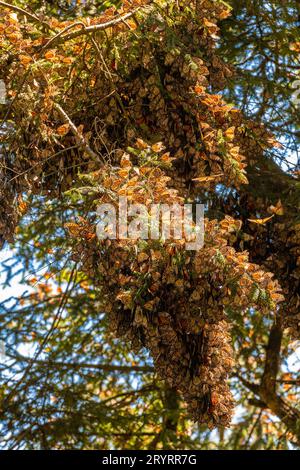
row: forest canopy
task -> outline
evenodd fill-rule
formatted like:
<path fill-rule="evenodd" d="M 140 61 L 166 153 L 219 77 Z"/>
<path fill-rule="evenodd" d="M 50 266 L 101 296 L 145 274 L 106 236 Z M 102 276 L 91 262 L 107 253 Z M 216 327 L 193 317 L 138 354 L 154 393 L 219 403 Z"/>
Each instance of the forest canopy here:
<path fill-rule="evenodd" d="M 295 0 L 224 0 L 22 1 L 0 2 L 0 141 L 0 230 L 2 299 L 0 305 L 0 337 L 3 353 L 0 357 L 0 432 L 2 449 L 286 449 L 300 446 L 299 372 L 300 296 L 300 225 L 299 102 L 300 4 Z M 197 251 L 186 250 L 186 238 L 121 238 L 97 237 L 98 206 L 107 203 L 118 212 L 120 198 L 142 206 L 150 213 L 152 205 L 201 204 L 204 208 L 204 244 Z"/>

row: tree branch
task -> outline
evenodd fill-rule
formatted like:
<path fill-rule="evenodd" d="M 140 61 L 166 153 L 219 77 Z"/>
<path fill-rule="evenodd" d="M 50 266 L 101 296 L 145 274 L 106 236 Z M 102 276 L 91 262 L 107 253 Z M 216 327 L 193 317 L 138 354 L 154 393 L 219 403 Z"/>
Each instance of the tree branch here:
<path fill-rule="evenodd" d="M 278 380 L 275 382 L 280 383 L 291 385 L 300 386 L 300 379 L 296 380 L 298 379 L 292 380 L 293 379 L 289 380 Z"/>
<path fill-rule="evenodd" d="M 54 103 L 54 107 L 58 112 L 65 123 L 68 124 L 72 132 L 78 141 L 79 143 L 84 149 L 89 156 L 95 161 L 99 161 L 99 157 L 98 156 L 89 146 L 82 135 L 79 133 L 75 125 L 64 110 L 61 107 L 58 103 Z"/>
<path fill-rule="evenodd" d="M 1 1 L 0 0 L 0 5 L 4 6 L 4 7 L 16 12 L 17 12 L 32 20 L 32 21 L 40 23 L 46 26 L 50 29 L 50 26 L 45 22 L 44 22 L 37 17 L 37 16 L 30 13 L 17 6 Z"/>
<path fill-rule="evenodd" d="M 280 325 L 279 321 L 275 321 L 272 327 L 270 332 L 269 339 L 266 351 L 265 367 L 261 383 L 260 391 L 263 393 L 273 394 L 276 393 L 276 379 L 279 371 L 280 363 L 280 353 L 282 338 L 283 333 Z"/>
<path fill-rule="evenodd" d="M 92 34 L 109 28 L 117 25 L 118 24 L 123 22 L 133 16 L 140 8 L 137 8 L 124 15 L 118 17 L 105 23 L 82 27 L 81 29 L 67 34 L 63 36 L 58 35 L 53 41 L 51 39 L 45 47 L 50 45 L 52 46 L 56 44 L 60 44 L 78 37 L 84 35 Z"/>
<path fill-rule="evenodd" d="M 82 368 L 95 369 L 100 370 L 108 372 L 121 372 L 128 373 L 133 372 L 152 373 L 154 372 L 154 368 L 150 366 L 127 366 L 104 364 L 96 364 L 83 362 L 83 363 L 66 362 L 54 361 L 50 361 L 37 359 L 32 362 L 39 365 L 60 367 L 72 369 L 84 369 Z M 30 362 L 32 359 L 28 357 L 22 355 L 18 353 L 13 355 L 8 353 L 6 357 L 10 357 L 12 359 L 18 360 L 26 362 Z"/>
<path fill-rule="evenodd" d="M 276 394 L 276 379 L 278 374 L 280 361 L 280 353 L 282 338 L 282 328 L 280 323 L 277 319 L 271 328 L 266 353 L 265 368 L 260 386 L 250 383 L 239 375 L 237 376 L 245 386 L 255 394 L 259 399 L 263 403 L 285 424 L 288 430 L 293 436 L 292 442 L 293 442 L 300 446 L 300 411 L 297 409 L 292 407 L 279 396 Z"/>

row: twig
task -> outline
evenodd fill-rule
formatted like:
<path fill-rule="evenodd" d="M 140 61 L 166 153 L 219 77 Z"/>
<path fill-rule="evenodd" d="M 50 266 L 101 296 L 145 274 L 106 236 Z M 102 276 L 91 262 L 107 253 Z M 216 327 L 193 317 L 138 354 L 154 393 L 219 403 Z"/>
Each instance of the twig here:
<path fill-rule="evenodd" d="M 72 369 L 96 369 L 109 372 L 140 372 L 145 373 L 154 372 L 154 368 L 150 366 L 129 366 L 115 365 L 105 364 L 81 363 L 65 362 L 46 360 L 41 360 L 37 359 L 32 362 L 40 365 L 60 367 Z M 30 362 L 31 358 L 22 355 L 16 352 L 13 354 L 7 354 L 7 356 L 13 359 L 18 360 L 26 362 Z"/>
<path fill-rule="evenodd" d="M 0 0 L 0 5 L 1 5 L 7 8 L 20 13 L 27 17 L 35 22 L 41 23 L 42 24 L 46 26 L 50 29 L 50 26 L 45 22 L 39 19 L 37 16 L 30 13 L 17 6 L 1 1 Z"/>
<path fill-rule="evenodd" d="M 277 383 L 280 383 L 292 385 L 296 385 L 300 386 L 300 379 L 298 379 L 293 380 L 276 380 Z"/>
<path fill-rule="evenodd" d="M 41 161 L 39 161 L 31 166 L 30 168 L 25 170 L 22 172 L 17 174 L 11 178 L 8 182 L 9 183 L 10 183 L 16 179 L 17 179 L 24 175 L 29 173 L 36 167 L 43 163 L 43 164 L 52 158 L 56 157 L 60 155 L 65 152 L 78 148 L 78 145 L 76 145 L 66 148 L 63 149 L 53 154 Z M 9 168 L 7 168 L 11 171 L 15 171 L 13 169 Z"/>
<path fill-rule="evenodd" d="M 75 125 L 66 113 L 61 107 L 58 103 L 54 103 L 54 107 L 59 113 L 62 118 L 66 124 L 68 124 L 72 132 L 78 140 L 79 144 L 83 147 L 86 152 L 93 160 L 98 161 L 99 159 L 98 155 L 91 149 L 87 143 L 84 138 L 78 131 Z"/>
<path fill-rule="evenodd" d="M 51 42 L 52 45 L 58 43 L 62 43 L 78 37 L 82 35 L 86 35 L 107 29 L 111 27 L 115 26 L 120 23 L 133 16 L 140 8 L 138 8 L 128 13 L 105 23 L 88 26 L 85 27 L 80 30 L 67 34 L 63 36 L 59 36 L 56 40 Z"/>
<path fill-rule="evenodd" d="M 263 410 L 260 410 L 259 414 L 258 414 L 257 418 L 254 423 L 244 444 L 243 447 L 245 449 L 247 449 L 248 444 L 249 444 L 254 431 L 260 420 L 262 416 Z"/>

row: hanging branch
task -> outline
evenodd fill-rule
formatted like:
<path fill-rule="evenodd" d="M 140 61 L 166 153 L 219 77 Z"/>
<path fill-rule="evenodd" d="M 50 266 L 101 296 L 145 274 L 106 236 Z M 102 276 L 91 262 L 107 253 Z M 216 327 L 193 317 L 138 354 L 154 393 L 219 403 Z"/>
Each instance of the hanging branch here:
<path fill-rule="evenodd" d="M 61 107 L 58 103 L 54 103 L 54 108 L 57 110 L 61 117 L 64 121 L 69 127 L 81 146 L 82 147 L 83 147 L 86 152 L 94 161 L 98 161 L 99 159 L 98 155 L 93 151 L 87 143 L 84 138 L 78 131 L 75 125 L 66 113 Z"/>

